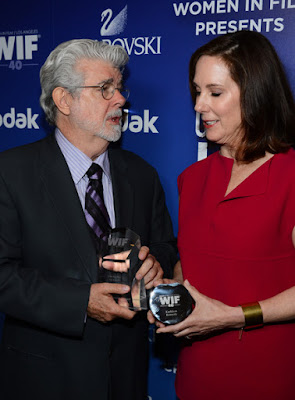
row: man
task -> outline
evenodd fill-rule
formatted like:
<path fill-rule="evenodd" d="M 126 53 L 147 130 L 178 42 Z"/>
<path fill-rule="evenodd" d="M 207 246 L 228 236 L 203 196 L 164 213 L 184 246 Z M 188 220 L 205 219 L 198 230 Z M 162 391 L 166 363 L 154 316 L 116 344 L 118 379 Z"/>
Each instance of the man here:
<path fill-rule="evenodd" d="M 147 317 L 141 312 L 135 313 L 113 298 L 113 294 L 124 295 L 130 289 L 124 285 L 97 282 L 98 265 L 95 245 L 85 216 L 87 209 L 85 198 L 89 179 L 87 173 L 93 162 L 102 168 L 103 197 L 111 227 L 128 227 L 139 235 L 143 245 L 138 256 L 143 262 L 136 278 L 144 277 L 147 290 L 176 262 L 171 222 L 165 205 L 164 194 L 155 170 L 135 154 L 116 148 L 109 148 L 109 144 L 120 139 L 122 110 L 126 100 L 123 96 L 122 71 L 129 57 L 120 46 L 110 46 L 102 42 L 82 39 L 62 43 L 49 56 L 40 72 L 42 92 L 40 101 L 49 122 L 57 126 L 54 134 L 38 142 L 7 151 L 0 155 L 0 310 L 6 313 L 0 356 L 0 381 L 1 399 L 48 400 L 119 400 L 146 399 L 147 347 Z"/>

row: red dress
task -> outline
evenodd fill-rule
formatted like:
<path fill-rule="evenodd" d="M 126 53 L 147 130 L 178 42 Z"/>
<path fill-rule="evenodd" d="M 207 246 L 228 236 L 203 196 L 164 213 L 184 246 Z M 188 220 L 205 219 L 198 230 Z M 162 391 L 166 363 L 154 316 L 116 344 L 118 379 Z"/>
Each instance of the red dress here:
<path fill-rule="evenodd" d="M 233 161 L 216 153 L 186 169 L 180 176 L 178 181 L 180 195 L 179 228 L 178 242 L 184 277 L 203 294 L 232 306 L 268 298 L 295 285 L 295 250 L 290 236 L 295 225 L 295 151 L 291 149 L 285 154 L 277 154 L 261 166 L 228 195 L 224 196 L 230 179 Z M 207 339 L 199 338 L 184 346 L 180 354 L 176 382 L 177 395 L 182 400 L 288 400 L 295 399 L 295 323 L 291 322 L 267 326 L 263 328 L 244 332 L 241 341 L 237 330 L 217 334 Z"/>

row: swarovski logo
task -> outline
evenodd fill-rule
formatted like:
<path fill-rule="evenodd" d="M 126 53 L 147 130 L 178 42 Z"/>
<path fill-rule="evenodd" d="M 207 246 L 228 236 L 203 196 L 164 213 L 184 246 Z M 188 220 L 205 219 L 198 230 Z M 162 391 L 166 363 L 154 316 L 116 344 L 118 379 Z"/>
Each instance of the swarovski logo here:
<path fill-rule="evenodd" d="M 127 22 L 127 5 L 112 19 L 113 15 L 113 11 L 109 8 L 105 10 L 101 13 L 101 22 L 103 22 L 103 24 L 100 31 L 100 35 L 103 36 L 110 36 L 117 35 L 123 32 L 126 26 Z"/>
<path fill-rule="evenodd" d="M 146 37 L 140 36 L 141 37 L 124 38 L 120 37 L 113 39 L 108 39 L 104 38 L 103 41 L 111 45 L 119 45 L 125 49 L 129 56 L 132 54 L 139 56 L 140 55 L 149 55 L 147 54 L 155 55 L 161 54 L 161 37 L 159 36 Z M 102 37 L 119 35 L 124 31 L 127 24 L 127 5 L 113 18 L 113 10 L 109 8 L 104 10 L 101 14 L 101 21 L 103 24 L 100 30 L 100 34 Z"/>
<path fill-rule="evenodd" d="M 125 49 L 129 56 L 132 54 L 136 55 L 136 56 L 153 54 L 151 55 L 157 55 L 161 54 L 161 36 L 154 36 L 152 37 L 138 37 L 129 39 L 127 38 L 115 38 L 114 40 L 108 39 L 101 39 L 105 42 L 111 45 L 119 45 Z"/>

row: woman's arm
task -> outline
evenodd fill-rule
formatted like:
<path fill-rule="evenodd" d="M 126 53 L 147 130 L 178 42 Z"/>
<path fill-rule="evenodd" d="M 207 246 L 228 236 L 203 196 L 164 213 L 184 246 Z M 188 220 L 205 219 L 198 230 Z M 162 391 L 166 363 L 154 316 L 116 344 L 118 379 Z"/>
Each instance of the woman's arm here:
<path fill-rule="evenodd" d="M 295 319 L 295 287 L 292 287 L 268 299 L 259 302 L 262 310 L 264 323 L 268 324 L 286 321 L 290 320 Z"/>
<path fill-rule="evenodd" d="M 172 333 L 177 337 L 186 336 L 203 335 L 226 329 L 239 329 L 245 327 L 245 319 L 242 307 L 238 306 L 234 307 L 229 306 L 217 300 L 208 297 L 200 293 L 197 289 L 190 285 L 188 281 L 184 281 L 184 285 L 188 290 L 194 299 L 196 303 L 195 309 L 185 320 L 178 324 L 163 327 L 162 323 L 156 333 Z M 262 310 L 264 323 L 268 324 L 286 321 L 295 319 L 295 286 L 284 291 L 273 297 L 259 302 Z"/>
<path fill-rule="evenodd" d="M 176 337 L 186 336 L 203 335 L 225 329 L 239 329 L 245 327 L 245 317 L 241 306 L 232 307 L 217 300 L 208 297 L 199 292 L 197 289 L 190 285 L 188 281 L 184 281 L 184 285 L 188 290 L 194 299 L 196 304 L 195 309 L 185 320 L 178 324 L 169 326 L 163 326 L 163 324 L 158 324 L 158 333 L 173 333 Z M 278 323 L 295 319 L 295 287 L 292 287 L 270 298 L 259 301 L 263 316 L 263 320 L 264 324 Z M 174 278 L 182 283 L 183 279 L 180 260 L 175 266 L 174 273 Z M 292 233 L 292 241 L 295 248 L 295 226 Z"/>

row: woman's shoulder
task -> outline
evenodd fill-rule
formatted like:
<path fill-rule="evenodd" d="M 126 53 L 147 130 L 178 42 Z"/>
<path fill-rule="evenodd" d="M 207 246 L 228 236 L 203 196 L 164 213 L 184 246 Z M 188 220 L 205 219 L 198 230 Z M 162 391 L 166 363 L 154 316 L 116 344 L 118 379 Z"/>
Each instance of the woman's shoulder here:
<path fill-rule="evenodd" d="M 214 161 L 219 157 L 219 153 L 217 152 L 210 155 L 206 158 L 202 160 L 196 162 L 187 167 L 179 176 L 179 178 L 183 179 L 186 177 L 197 174 L 202 173 L 208 168 L 209 168 Z"/>
<path fill-rule="evenodd" d="M 211 168 L 215 161 L 219 156 L 219 152 L 218 154 L 217 152 L 210 155 L 206 158 L 202 160 L 196 162 L 192 164 L 188 167 L 179 175 L 177 180 L 180 191 L 184 183 L 190 185 L 191 182 L 196 180 L 200 183 L 202 179 L 205 179 L 208 174 L 209 169 Z"/>
<path fill-rule="evenodd" d="M 295 150 L 291 147 L 287 152 L 283 153 L 279 153 L 275 155 L 274 159 L 275 161 L 274 166 L 275 164 L 276 168 L 281 169 L 283 174 L 295 176 Z"/>

